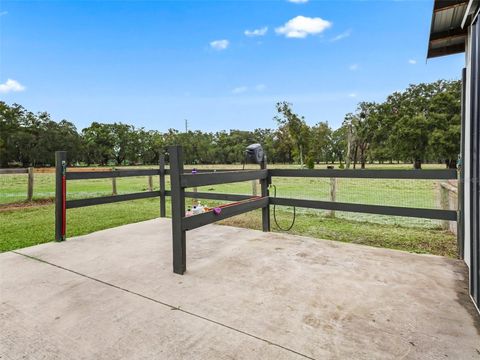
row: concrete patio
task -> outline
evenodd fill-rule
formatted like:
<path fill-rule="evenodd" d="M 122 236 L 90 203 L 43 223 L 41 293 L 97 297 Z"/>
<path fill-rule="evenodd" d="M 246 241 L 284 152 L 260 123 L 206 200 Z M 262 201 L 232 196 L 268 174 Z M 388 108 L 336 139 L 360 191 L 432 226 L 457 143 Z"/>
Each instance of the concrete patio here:
<path fill-rule="evenodd" d="M 187 236 L 187 272 L 183 277 L 172 273 L 170 219 L 158 219 L 129 225 L 70 239 L 63 243 L 50 243 L 0 254 L 0 359 L 341 359 L 345 358 L 358 359 L 480 359 L 480 320 L 467 295 L 466 269 L 463 262 L 442 257 L 414 254 L 283 234 L 262 232 L 217 225 L 211 225 L 189 232 Z"/>

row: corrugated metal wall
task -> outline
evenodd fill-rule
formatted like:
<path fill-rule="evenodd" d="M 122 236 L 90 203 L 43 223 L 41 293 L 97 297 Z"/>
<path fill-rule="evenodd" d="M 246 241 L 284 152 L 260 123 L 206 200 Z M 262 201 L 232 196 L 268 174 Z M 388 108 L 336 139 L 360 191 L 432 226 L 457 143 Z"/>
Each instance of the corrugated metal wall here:
<path fill-rule="evenodd" d="M 480 88 L 480 59 L 479 54 L 480 46 L 479 42 L 480 38 L 480 28 L 477 17 L 471 28 L 471 41 L 470 64 L 471 68 L 470 75 L 471 79 L 470 100 L 470 137 L 470 158 L 469 160 L 471 172 L 470 215 L 469 223 L 470 229 L 470 286 L 471 295 L 475 303 L 480 307 L 480 214 L 480 190 L 479 186 L 480 170 L 480 110 L 479 106 Z"/>

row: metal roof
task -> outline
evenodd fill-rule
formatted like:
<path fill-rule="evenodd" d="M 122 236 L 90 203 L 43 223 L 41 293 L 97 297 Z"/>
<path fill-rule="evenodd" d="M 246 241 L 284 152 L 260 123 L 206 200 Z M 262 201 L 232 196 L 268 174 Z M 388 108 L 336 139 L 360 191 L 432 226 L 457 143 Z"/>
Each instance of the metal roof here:
<path fill-rule="evenodd" d="M 467 10 L 470 12 L 472 3 L 479 2 L 474 0 L 435 0 L 434 4 L 429 41 L 427 58 L 430 58 L 463 52 L 465 51 L 465 47 L 467 32 L 467 26 L 462 27 Z"/>

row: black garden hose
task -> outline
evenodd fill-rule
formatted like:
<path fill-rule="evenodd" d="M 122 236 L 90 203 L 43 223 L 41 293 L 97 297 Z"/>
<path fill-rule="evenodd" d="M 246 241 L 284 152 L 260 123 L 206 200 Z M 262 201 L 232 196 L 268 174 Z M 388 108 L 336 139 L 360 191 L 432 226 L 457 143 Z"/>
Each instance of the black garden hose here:
<path fill-rule="evenodd" d="M 288 228 L 284 229 L 279 225 L 276 216 L 276 206 L 274 203 L 273 208 L 273 217 L 275 224 L 279 230 L 286 232 L 286 231 L 290 231 L 293 227 L 295 223 L 296 219 L 296 208 L 294 205 L 293 210 L 293 217 L 292 222 Z M 276 198 L 276 186 L 272 184 L 270 185 L 273 187 L 274 191 L 273 197 Z"/>

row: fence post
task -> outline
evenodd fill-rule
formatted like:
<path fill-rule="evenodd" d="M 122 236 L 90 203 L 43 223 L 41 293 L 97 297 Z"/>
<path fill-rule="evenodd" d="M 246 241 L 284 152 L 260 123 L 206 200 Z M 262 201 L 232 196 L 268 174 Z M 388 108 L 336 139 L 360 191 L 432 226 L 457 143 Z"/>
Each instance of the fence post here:
<path fill-rule="evenodd" d="M 438 182 L 439 190 L 439 198 L 441 209 L 445 210 L 449 210 L 450 209 L 449 202 L 449 192 L 444 182 Z M 449 221 L 447 220 L 443 220 L 442 223 L 442 227 L 445 231 L 449 229 Z"/>
<path fill-rule="evenodd" d="M 29 167 L 28 170 L 28 184 L 27 197 L 27 201 L 32 201 L 33 197 L 34 181 L 34 169 L 33 167 Z"/>
<path fill-rule="evenodd" d="M 165 158 L 163 154 L 159 154 L 159 175 L 160 197 L 160 217 L 166 217 L 166 204 L 165 199 L 166 201 L 165 188 Z"/>
<path fill-rule="evenodd" d="M 257 196 L 257 180 L 252 180 L 251 185 L 252 183 L 252 196 Z"/>
<path fill-rule="evenodd" d="M 114 175 L 112 178 L 112 195 L 117 195 L 117 183 L 116 178 Z M 114 168 L 116 167 L 112 168 L 112 172 L 113 171 L 117 170 Z"/>
<path fill-rule="evenodd" d="M 170 172 L 171 185 L 172 227 L 173 253 L 173 269 L 174 273 L 183 275 L 186 270 L 186 233 L 182 228 L 182 219 L 185 215 L 185 191 L 181 184 L 181 177 L 184 171 L 183 166 L 183 149 L 179 146 L 169 146 Z"/>
<path fill-rule="evenodd" d="M 67 157 L 67 153 L 64 151 L 57 151 L 55 154 L 56 177 L 55 186 L 55 241 L 64 241 L 66 238 L 66 177 Z"/>
<path fill-rule="evenodd" d="M 192 200 L 192 205 L 194 206 L 198 206 L 199 204 L 198 198 L 196 196 L 197 191 L 197 187 L 195 185 L 192 190 L 195 194 L 195 195 Z M 192 174 L 196 174 L 197 172 L 198 171 L 194 168 L 192 171 Z"/>
<path fill-rule="evenodd" d="M 148 177 L 148 191 L 153 191 L 153 179 L 151 175 L 149 176 Z"/>
<path fill-rule="evenodd" d="M 265 233 L 270 231 L 270 205 L 268 204 L 263 208 L 262 209 L 262 229 Z M 267 176 L 267 178 L 260 180 L 261 186 L 261 196 L 263 197 L 267 197 L 269 196 L 269 192 L 268 188 L 271 182 L 271 180 L 270 176 Z M 261 169 L 267 169 L 267 163 L 266 154 L 261 164 Z"/>
<path fill-rule="evenodd" d="M 337 178 L 330 178 L 330 201 L 335 202 L 336 202 L 336 200 Z M 330 216 L 334 218 L 335 216 L 335 210 L 331 210 L 330 212 Z"/>

